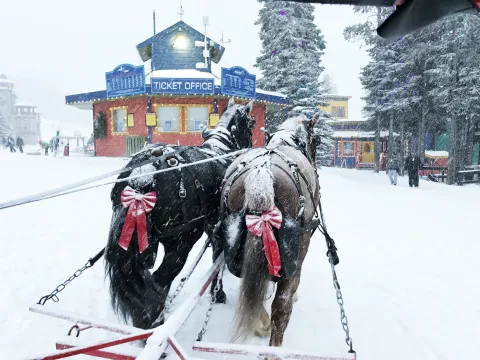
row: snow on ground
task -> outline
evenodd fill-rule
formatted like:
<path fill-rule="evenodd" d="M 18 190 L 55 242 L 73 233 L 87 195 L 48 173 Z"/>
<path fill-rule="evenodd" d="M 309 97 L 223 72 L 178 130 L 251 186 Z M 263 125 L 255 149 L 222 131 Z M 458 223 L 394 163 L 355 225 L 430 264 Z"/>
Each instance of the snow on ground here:
<path fill-rule="evenodd" d="M 360 359 L 377 360 L 438 360 L 474 358 L 478 352 L 476 342 L 480 334 L 480 293 L 477 276 L 480 272 L 477 222 L 480 186 L 454 187 L 422 181 L 419 188 L 408 188 L 407 178 L 400 178 L 398 187 L 391 186 L 386 175 L 363 171 L 327 168 L 320 171 L 323 204 L 328 228 L 339 249 L 340 263 L 337 267 L 354 345 Z M 2 243 L 0 282 L 2 289 L 0 300 L 0 359 L 23 359 L 54 350 L 54 342 L 65 335 L 71 325 L 64 321 L 30 313 L 27 308 L 49 293 L 105 245 L 111 214 L 109 195 L 111 186 L 100 188 L 0 211 L 0 227 Z M 318 233 L 314 236 L 303 270 L 298 302 L 294 306 L 291 322 L 285 334 L 284 346 L 319 351 L 326 354 L 343 354 L 346 349 L 323 238 Z M 0 151 L 0 202 L 31 194 L 107 172 L 125 165 L 125 160 L 82 157 L 58 158 L 12 154 Z M 117 321 L 109 306 L 107 285 L 104 280 L 103 265 L 100 261 L 93 269 L 89 269 L 59 294 L 60 302 L 44 305 L 56 309 L 66 310 L 110 321 Z M 228 330 L 233 314 L 238 280 L 227 273 L 224 281 L 228 298 L 227 305 L 216 305 L 204 341 L 228 342 L 230 336 Z M 208 301 L 206 296 L 177 336 L 181 344 L 189 349 L 202 325 Z M 211 263 L 208 253 L 174 305 L 182 301 Z M 87 338 L 106 339 L 113 335 L 98 330 L 80 335 Z M 195 353 L 191 355 L 208 359 L 225 359 L 220 355 Z M 190 256 L 190 262 L 202 246 L 199 242 Z M 267 339 L 253 339 L 254 344 L 267 344 Z"/>

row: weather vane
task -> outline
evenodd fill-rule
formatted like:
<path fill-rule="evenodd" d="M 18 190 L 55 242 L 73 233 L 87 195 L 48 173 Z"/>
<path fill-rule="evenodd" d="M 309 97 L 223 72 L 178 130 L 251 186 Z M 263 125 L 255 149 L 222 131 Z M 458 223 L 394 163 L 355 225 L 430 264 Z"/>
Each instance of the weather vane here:
<path fill-rule="evenodd" d="M 181 22 L 184 14 L 184 12 L 183 7 L 184 6 L 180 5 L 178 15 L 180 15 L 180 20 Z"/>

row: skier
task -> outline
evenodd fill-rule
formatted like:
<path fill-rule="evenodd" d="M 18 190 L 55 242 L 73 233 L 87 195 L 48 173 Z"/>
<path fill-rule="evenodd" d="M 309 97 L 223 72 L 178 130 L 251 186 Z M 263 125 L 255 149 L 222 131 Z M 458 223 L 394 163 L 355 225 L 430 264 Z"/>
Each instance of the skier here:
<path fill-rule="evenodd" d="M 413 186 L 418 187 L 419 185 L 419 175 L 418 173 L 421 167 L 421 164 L 420 159 L 417 154 L 413 154 L 413 156 L 411 152 L 407 158 L 406 158 L 404 167 L 408 174 L 409 182 L 409 186 L 411 187 Z"/>
<path fill-rule="evenodd" d="M 20 153 L 23 153 L 23 148 L 24 142 L 22 138 L 18 136 L 16 141 L 16 145 L 19 149 Z"/>
<path fill-rule="evenodd" d="M 387 166 L 388 176 L 392 185 L 397 185 L 397 177 L 400 170 L 400 162 L 399 160 L 396 152 L 394 152 L 389 160 L 388 159 Z"/>

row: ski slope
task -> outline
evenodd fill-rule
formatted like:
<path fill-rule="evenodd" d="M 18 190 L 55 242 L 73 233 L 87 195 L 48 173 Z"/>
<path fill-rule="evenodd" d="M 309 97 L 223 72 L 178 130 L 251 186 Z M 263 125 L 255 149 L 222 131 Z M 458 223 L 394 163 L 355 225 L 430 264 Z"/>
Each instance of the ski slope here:
<path fill-rule="evenodd" d="M 479 357 L 476 342 L 480 335 L 480 291 L 478 285 L 480 243 L 478 225 L 480 186 L 455 187 L 421 181 L 419 188 L 408 188 L 407 178 L 399 178 L 399 186 L 391 186 L 385 173 L 327 168 L 319 171 L 324 211 L 328 228 L 339 249 L 340 263 L 337 268 L 354 345 L 360 359 L 377 360 L 422 360 L 473 359 Z M 64 321 L 30 313 L 27 308 L 66 279 L 105 245 L 111 216 L 109 192 L 112 187 L 108 186 L 0 211 L 0 281 L 2 292 L 0 299 L 0 359 L 23 359 L 54 350 L 55 341 L 64 336 L 71 325 Z M 347 352 L 327 258 L 324 239 L 317 233 L 314 237 L 303 270 L 299 294 L 285 338 L 284 346 L 322 352 L 326 354 L 342 354 Z M 127 162 L 123 159 L 76 157 L 56 158 L 15 154 L 0 151 L 0 202 L 35 193 L 119 168 Z M 66 310 L 101 319 L 118 322 L 109 306 L 108 287 L 104 278 L 103 265 L 101 260 L 59 294 L 60 302 L 44 305 L 57 309 Z M 204 341 L 229 342 L 229 327 L 233 316 L 238 280 L 226 272 L 224 281 L 228 298 L 227 305 L 216 305 Z M 179 342 L 189 350 L 203 322 L 209 299 L 205 296 L 178 335 Z M 190 281 L 174 304 L 179 305 L 196 281 L 212 264 L 208 252 Z M 115 336 L 99 330 L 91 330 L 80 335 L 89 339 L 107 339 Z M 195 356 L 207 359 L 225 359 L 222 355 L 191 353 Z M 190 262 L 203 244 L 198 243 L 190 257 Z M 255 338 L 253 344 L 267 344 L 268 340 Z"/>

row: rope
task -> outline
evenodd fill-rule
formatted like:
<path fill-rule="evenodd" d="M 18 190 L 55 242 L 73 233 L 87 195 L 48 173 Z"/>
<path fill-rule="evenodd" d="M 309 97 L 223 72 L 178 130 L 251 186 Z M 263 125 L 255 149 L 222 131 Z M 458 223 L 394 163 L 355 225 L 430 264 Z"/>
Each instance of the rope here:
<path fill-rule="evenodd" d="M 145 173 L 140 174 L 95 185 L 88 186 L 77 189 L 70 190 L 88 182 L 86 180 L 76 184 L 60 188 L 60 190 L 55 190 L 42 193 L 23 198 L 21 198 L 0 204 L 0 210 L 35 202 L 83 191 L 112 184 L 124 182 L 141 177 L 148 176 L 171 171 L 204 163 L 230 157 L 244 153 L 250 149 L 243 149 L 231 153 L 197 161 L 189 164 L 179 164 L 178 166 L 157 170 L 153 172 Z M 95 182 L 101 179 L 103 179 L 97 176 L 94 180 L 89 182 Z M 127 169 L 122 169 L 122 172 L 130 171 Z M 104 177 L 108 177 L 112 176 L 110 172 L 108 176 L 102 176 Z M 66 191 L 60 191 L 65 189 L 65 188 L 69 189 Z M 167 154 L 171 155 L 172 153 Z"/>

